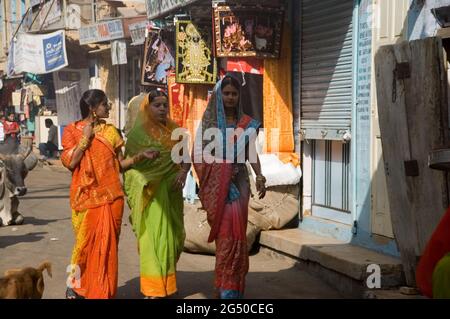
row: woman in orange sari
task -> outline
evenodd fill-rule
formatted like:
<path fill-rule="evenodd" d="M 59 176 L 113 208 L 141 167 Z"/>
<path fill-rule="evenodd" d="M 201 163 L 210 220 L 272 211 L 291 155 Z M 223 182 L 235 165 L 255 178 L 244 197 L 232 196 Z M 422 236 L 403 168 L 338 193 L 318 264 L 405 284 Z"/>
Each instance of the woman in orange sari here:
<path fill-rule="evenodd" d="M 123 142 L 118 130 L 112 125 L 101 119 L 108 118 L 110 108 L 107 97 L 103 91 L 94 89 L 85 91 L 80 101 L 80 108 L 83 119 L 70 124 L 65 128 L 62 140 L 64 150 L 61 157 L 63 165 L 72 171 L 72 180 L 70 192 L 70 202 L 72 210 L 72 220 L 75 236 L 75 245 L 71 260 L 71 270 L 67 283 L 66 298 L 71 299 L 89 298 L 96 299 L 114 298 L 117 290 L 118 264 L 118 244 L 124 204 L 124 195 L 120 179 L 120 172 L 147 158 L 152 159 L 157 156 L 157 152 L 146 150 L 128 159 L 124 159 L 121 150 Z"/>

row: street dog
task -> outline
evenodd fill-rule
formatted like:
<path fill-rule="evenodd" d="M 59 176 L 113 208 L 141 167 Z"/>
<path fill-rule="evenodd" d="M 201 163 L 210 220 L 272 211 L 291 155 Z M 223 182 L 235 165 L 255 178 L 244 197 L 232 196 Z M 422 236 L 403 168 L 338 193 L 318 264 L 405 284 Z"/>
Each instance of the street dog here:
<path fill-rule="evenodd" d="M 5 272 L 5 277 L 0 278 L 0 299 L 41 299 L 44 291 L 44 285 L 43 272 L 45 268 L 49 276 L 52 277 L 51 262 L 44 262 L 37 268 L 28 267 L 21 269 L 13 269 Z"/>

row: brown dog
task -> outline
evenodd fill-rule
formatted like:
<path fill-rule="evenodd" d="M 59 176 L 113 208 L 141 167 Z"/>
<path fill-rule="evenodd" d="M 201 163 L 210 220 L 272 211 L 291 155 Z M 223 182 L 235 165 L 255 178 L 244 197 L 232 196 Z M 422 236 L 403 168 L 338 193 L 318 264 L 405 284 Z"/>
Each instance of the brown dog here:
<path fill-rule="evenodd" d="M 5 272 L 5 277 L 0 278 L 0 299 L 41 299 L 43 294 L 44 288 L 43 272 L 45 268 L 49 276 L 52 277 L 51 264 L 50 262 L 44 262 L 38 268 L 26 267 L 28 268 L 9 270 Z"/>

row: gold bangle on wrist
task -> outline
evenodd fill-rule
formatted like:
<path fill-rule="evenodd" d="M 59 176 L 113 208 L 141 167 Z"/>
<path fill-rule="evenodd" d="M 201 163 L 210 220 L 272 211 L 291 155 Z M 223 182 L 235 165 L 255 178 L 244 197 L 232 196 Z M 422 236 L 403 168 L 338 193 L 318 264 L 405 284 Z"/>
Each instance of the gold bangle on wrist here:
<path fill-rule="evenodd" d="M 79 149 L 83 151 L 85 151 L 89 146 L 89 141 L 87 137 L 85 136 L 83 136 L 80 140 L 78 144 Z"/>

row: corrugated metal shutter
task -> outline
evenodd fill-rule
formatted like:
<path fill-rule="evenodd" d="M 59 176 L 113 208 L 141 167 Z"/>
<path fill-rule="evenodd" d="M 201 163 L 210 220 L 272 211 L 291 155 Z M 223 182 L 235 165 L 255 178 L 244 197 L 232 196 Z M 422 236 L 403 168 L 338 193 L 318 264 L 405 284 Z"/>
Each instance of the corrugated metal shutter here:
<path fill-rule="evenodd" d="M 304 139 L 315 139 L 340 140 L 346 131 L 350 131 L 352 107 L 353 77 L 353 0 L 302 0 L 301 5 L 302 16 L 301 23 L 301 92 L 301 131 Z"/>
<path fill-rule="evenodd" d="M 297 18 L 301 16 L 300 1 L 292 0 L 292 26 L 294 31 L 293 34 L 292 63 L 293 81 L 293 124 L 294 132 L 295 152 L 299 154 L 300 152 L 300 147 L 301 143 L 300 138 L 300 92 L 301 92 L 300 73 L 301 67 L 300 69 L 301 59 L 300 50 L 301 28 L 301 19 Z"/>

